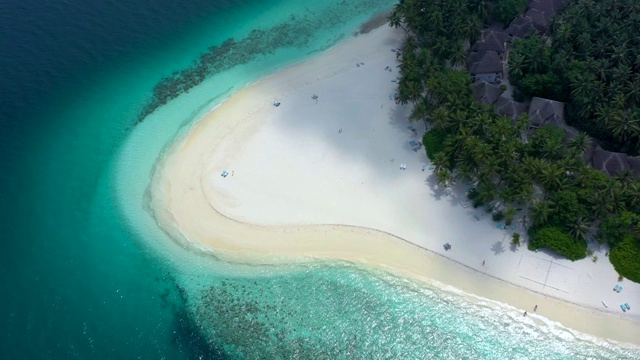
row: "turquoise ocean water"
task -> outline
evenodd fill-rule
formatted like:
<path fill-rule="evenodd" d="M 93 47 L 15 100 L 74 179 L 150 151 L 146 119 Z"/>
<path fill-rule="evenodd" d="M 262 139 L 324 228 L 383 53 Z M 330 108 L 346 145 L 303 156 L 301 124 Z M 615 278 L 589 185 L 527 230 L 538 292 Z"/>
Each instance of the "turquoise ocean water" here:
<path fill-rule="evenodd" d="M 0 358 L 10 359 L 295 359 L 630 359 L 640 357 L 639 351 L 577 335 L 550 322 L 522 320 L 520 310 L 429 288 L 382 273 L 338 263 L 265 267 L 223 263 L 211 255 L 170 240 L 155 224 L 145 206 L 145 192 L 153 165 L 176 134 L 233 92 L 271 72 L 314 55 L 354 34 L 362 23 L 395 4 L 389 0 L 351 0 L 304 2 L 292 0 L 195 0 L 47 1 L 15 2 L 0 0 L 0 128 L 0 224 L 3 230 Z M 168 88 L 180 91 L 154 92 L 154 87 L 172 75 Z"/>

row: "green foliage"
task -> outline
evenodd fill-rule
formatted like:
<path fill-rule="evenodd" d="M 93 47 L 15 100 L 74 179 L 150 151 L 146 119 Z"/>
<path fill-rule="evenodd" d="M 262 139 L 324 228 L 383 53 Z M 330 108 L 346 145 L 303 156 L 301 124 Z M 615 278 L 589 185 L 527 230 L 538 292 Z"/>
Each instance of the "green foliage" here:
<path fill-rule="evenodd" d="M 440 129 L 433 128 L 425 133 L 423 137 L 423 144 L 425 148 L 428 158 L 432 161 L 435 159 L 436 155 L 444 150 L 444 142 L 446 138 L 446 134 L 444 130 Z"/>
<path fill-rule="evenodd" d="M 499 88 L 502 92 L 503 90 L 503 92 L 507 90 L 507 86 L 505 84 L 501 84 Z"/>
<path fill-rule="evenodd" d="M 636 36 L 640 29 L 640 3 L 636 0 L 601 0 L 597 1 L 571 1 L 551 26 L 550 41 L 546 43 L 541 36 L 535 35 L 523 40 L 514 41 L 509 58 L 510 81 L 528 96 L 538 96 L 566 102 L 565 116 L 569 123 L 598 138 L 605 147 L 633 155 L 640 152 L 640 75 L 640 37 Z"/>
<path fill-rule="evenodd" d="M 550 125 L 546 125 L 536 130 L 530 137 L 529 155 L 536 157 L 549 157 L 550 154 L 555 160 L 557 160 L 564 157 L 564 152 L 563 139 L 565 134 L 565 130 Z M 554 148 L 560 151 L 556 153 L 553 152 Z"/>
<path fill-rule="evenodd" d="M 486 21 L 488 14 L 488 2 L 479 2 L 475 0 L 440 1 L 405 0 L 398 3 L 389 18 L 391 26 L 399 26 L 403 23 L 419 39 L 424 42 L 423 46 L 432 49 L 435 57 L 444 60 L 449 60 L 454 53 L 456 43 L 462 44 L 466 41 L 474 42 L 479 33 L 480 26 Z"/>
<path fill-rule="evenodd" d="M 509 24 L 509 23 L 517 17 L 517 15 L 524 11 L 530 0 L 496 0 L 493 12 L 496 19 L 502 23 L 506 28 Z"/>
<path fill-rule="evenodd" d="M 573 260 L 586 257 L 585 236 L 597 220 L 616 216 L 628 210 L 640 215 L 640 183 L 627 175 L 612 179 L 585 165 L 584 155 L 590 147 L 588 138 L 581 136 L 566 141 L 564 131 L 551 127 L 544 127 L 525 138 L 528 122 L 526 115 L 516 120 L 498 115 L 494 106 L 479 103 L 474 100 L 469 73 L 449 69 L 448 65 L 460 59 L 461 43 L 478 38 L 479 19 L 486 19 L 487 2 L 472 0 L 438 1 L 404 0 L 395 7 L 392 26 L 405 26 L 408 33 L 399 56 L 401 77 L 398 83 L 397 103 L 412 105 L 411 121 L 426 120 L 433 128 L 422 137 L 426 151 L 435 166 L 435 175 L 440 184 L 450 183 L 454 175 L 462 181 L 477 183 L 476 188 L 468 195 L 474 207 L 499 202 L 507 208 L 530 207 L 532 223 L 531 232 L 536 241 L 532 248 L 547 247 Z M 514 99 L 523 101 L 529 94 L 567 101 L 565 112 L 571 121 L 576 121 L 572 116 L 590 121 L 597 112 L 599 131 L 615 135 L 630 148 L 635 138 L 634 131 L 640 127 L 640 111 L 631 107 L 631 101 L 640 101 L 640 59 L 625 56 L 640 51 L 640 37 L 629 39 L 625 46 L 613 36 L 597 50 L 587 51 L 578 42 L 585 44 L 594 39 L 582 34 L 589 33 L 591 24 L 582 22 L 575 14 L 571 21 L 564 19 L 553 24 L 553 42 L 536 35 L 521 41 L 515 41 L 509 59 L 511 83 L 516 85 Z M 499 213 L 494 216 L 496 220 L 512 220 L 514 213 Z M 629 70 L 635 74 L 630 82 L 621 83 Z M 631 0 L 618 0 L 622 9 L 630 6 Z M 595 11 L 574 1 L 570 7 L 580 6 L 586 12 Z M 640 225 L 629 231 L 640 233 Z M 495 209 L 484 206 L 489 214 Z M 609 235 L 620 239 L 625 235 Z M 610 5 L 613 0 L 602 0 Z M 615 245 L 616 240 L 605 240 Z"/>
<path fill-rule="evenodd" d="M 505 218 L 505 225 L 509 226 L 510 225 L 511 225 L 515 216 L 517 212 L 515 208 L 511 206 L 510 206 L 505 210 L 504 214 Z"/>
<path fill-rule="evenodd" d="M 521 245 L 520 238 L 520 234 L 516 232 L 512 234 L 512 244 L 516 246 L 520 246 Z"/>
<path fill-rule="evenodd" d="M 504 212 L 500 211 L 499 211 L 492 213 L 492 219 L 495 221 L 500 221 L 504 219 L 505 217 L 505 216 Z"/>
<path fill-rule="evenodd" d="M 587 255 L 587 245 L 585 240 L 576 240 L 570 235 L 568 233 L 557 227 L 550 226 L 539 229 L 534 228 L 530 229 L 530 237 L 529 248 L 532 250 L 543 248 L 547 248 L 573 261 L 585 258 Z"/>
<path fill-rule="evenodd" d="M 568 224 L 572 223 L 579 218 L 587 218 L 589 214 L 583 205 L 578 201 L 578 197 L 576 192 L 572 190 L 564 190 L 554 193 L 551 198 L 551 201 L 554 205 L 554 210 L 549 222 L 550 226 L 564 227 Z"/>
<path fill-rule="evenodd" d="M 618 273 L 622 276 L 632 281 L 640 283 L 640 242 L 635 237 L 628 235 L 612 249 L 609 256 L 611 262 Z"/>
<path fill-rule="evenodd" d="M 628 212 L 624 212 L 617 216 L 611 216 L 605 219 L 600 225 L 599 232 L 598 241 L 604 243 L 609 244 L 613 249 L 626 238 L 632 235 L 634 225 L 640 223 L 640 216 L 636 214 Z"/>

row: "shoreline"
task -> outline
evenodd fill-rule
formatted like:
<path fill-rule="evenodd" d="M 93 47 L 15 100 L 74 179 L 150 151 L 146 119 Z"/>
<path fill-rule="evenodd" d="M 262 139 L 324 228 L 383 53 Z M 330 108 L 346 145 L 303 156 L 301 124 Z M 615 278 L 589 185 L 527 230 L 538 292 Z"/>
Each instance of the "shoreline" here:
<path fill-rule="evenodd" d="M 430 218 L 435 223 L 426 227 L 414 224 L 414 218 L 396 227 L 392 213 L 388 223 L 377 214 L 394 205 L 394 199 L 369 200 L 369 185 L 356 188 L 358 180 L 386 181 L 387 176 L 396 181 L 398 163 L 386 164 L 391 170 L 383 176 L 369 176 L 373 170 L 359 163 L 372 164 L 378 157 L 365 152 L 376 152 L 364 134 L 351 132 L 350 124 L 322 127 L 335 119 L 333 111 L 358 112 L 357 106 L 340 101 L 342 88 L 334 90 L 328 82 L 353 75 L 363 86 L 356 95 L 372 96 L 361 101 L 376 108 L 391 107 L 391 101 L 381 103 L 389 92 L 365 82 L 372 77 L 354 73 L 388 60 L 401 32 L 385 26 L 359 35 L 303 63 L 284 69 L 240 90 L 181 134 L 155 166 L 150 188 L 151 206 L 159 226 L 176 239 L 182 239 L 202 250 L 209 249 L 217 256 L 242 262 L 273 263 L 325 259 L 347 261 L 378 269 L 433 285 L 438 283 L 453 287 L 471 295 L 505 303 L 520 309 L 530 309 L 534 304 L 539 306 L 538 314 L 582 333 L 629 344 L 640 345 L 640 323 L 634 314 L 626 313 L 625 317 L 535 290 L 500 277 L 500 269 L 481 271 L 478 260 L 460 252 L 465 243 L 455 242 L 453 252 L 437 251 L 440 243 L 448 242 L 441 235 L 475 223 L 460 211 L 459 201 L 453 205 L 432 201 Z M 291 114 L 303 114 L 315 104 L 306 95 L 315 86 L 326 91 L 319 96 L 323 106 L 329 97 L 331 105 L 321 122 L 311 114 L 306 122 L 293 118 Z M 343 126 L 350 137 L 344 147 L 355 152 L 364 147 L 357 159 L 345 158 L 344 153 L 328 153 L 338 135 L 337 126 Z M 301 182 L 320 192 L 325 181 L 340 189 L 302 199 L 295 194 L 311 192 Z M 494 236 L 497 231 L 487 224 L 477 224 L 483 228 L 470 228 L 468 236 Z M 279 142 L 285 155 L 275 165 L 270 163 L 278 153 L 264 147 L 266 141 Z M 448 224 L 443 233 L 431 232 L 440 213 L 448 220 L 457 219 L 457 223 Z M 414 215 L 424 204 L 414 204 L 408 198 L 400 221 Z M 413 171 L 427 161 L 422 150 L 411 160 L 397 160 L 409 162 Z M 425 187 L 423 181 L 397 178 L 398 183 L 410 189 L 417 186 Z M 292 97 L 304 88 L 304 109 L 294 108 Z M 344 203 L 313 207 L 326 199 L 344 199 Z M 407 108 L 397 107 L 392 114 L 397 118 L 406 117 Z M 219 176 L 221 168 L 238 173 L 224 178 Z M 314 137 L 317 131 L 326 132 L 323 144 Z M 312 187 L 318 174 L 325 177 L 318 187 Z M 273 204 L 274 194 L 283 200 L 284 205 Z M 284 129 L 292 132 L 284 134 L 284 138 L 273 138 Z M 392 123 L 398 134 L 407 131 Z M 283 102 L 277 109 L 271 103 L 275 100 Z M 627 281 L 625 291 L 636 290 Z M 517 256 L 534 254 L 523 249 Z M 393 150 L 400 154 L 408 150 L 401 147 Z M 256 158 L 262 149 L 266 158 Z M 295 158 L 302 150 L 311 152 Z M 356 68 L 356 60 L 366 63 Z M 381 141 L 393 136 L 385 133 Z M 304 167 L 314 161 L 311 169 Z M 383 204 L 376 208 L 375 200 Z M 387 78 L 384 84 L 393 85 Z"/>

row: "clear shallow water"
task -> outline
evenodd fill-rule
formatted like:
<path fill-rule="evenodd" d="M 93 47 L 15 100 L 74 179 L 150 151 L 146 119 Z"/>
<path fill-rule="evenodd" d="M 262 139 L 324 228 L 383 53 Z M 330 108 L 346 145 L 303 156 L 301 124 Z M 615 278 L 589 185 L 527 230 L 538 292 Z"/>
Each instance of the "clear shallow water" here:
<path fill-rule="evenodd" d="M 303 267 L 264 268 L 227 264 L 167 240 L 144 209 L 144 193 L 154 161 L 174 134 L 230 93 L 276 69 L 309 57 L 353 33 L 361 22 L 394 3 L 387 0 L 328 1 L 311 4 L 293 0 L 251 1 L 191 1 L 145 0 L 93 1 L 63 1 L 0 2 L 0 128 L 0 205 L 3 247 L 0 276 L 4 290 L 0 302 L 3 331 L 0 340 L 0 357 L 33 359 L 50 358 L 291 358 L 638 358 L 638 353 L 608 344 L 598 344 L 521 322 L 519 311 L 474 304 L 462 297 L 421 288 L 403 280 L 338 264 L 316 264 Z M 201 54 L 231 37 L 243 46 L 242 57 L 229 57 L 223 74 L 213 71 L 198 85 L 138 123 L 140 115 L 153 100 L 153 86 L 177 70 L 197 68 Z M 282 24 L 309 31 L 281 34 L 291 36 L 265 47 L 251 30 L 281 29 Z"/>

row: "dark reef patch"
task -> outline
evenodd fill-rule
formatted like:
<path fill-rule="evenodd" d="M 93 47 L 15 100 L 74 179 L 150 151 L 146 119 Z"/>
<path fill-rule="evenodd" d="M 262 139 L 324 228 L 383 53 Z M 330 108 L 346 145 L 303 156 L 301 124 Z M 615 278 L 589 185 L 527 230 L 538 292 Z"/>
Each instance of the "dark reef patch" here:
<path fill-rule="evenodd" d="M 304 16 L 290 16 L 288 21 L 266 29 L 255 29 L 241 40 L 228 39 L 218 46 L 212 46 L 188 67 L 174 72 L 162 80 L 153 88 L 151 98 L 143 108 L 138 117 L 138 122 L 141 122 L 158 108 L 203 82 L 209 76 L 226 71 L 236 66 L 246 64 L 261 57 L 274 54 L 278 48 L 301 48 L 307 46 L 317 32 L 338 27 L 353 18 L 354 14 L 366 12 L 379 7 L 389 1 L 380 0 L 350 2 L 344 1 L 332 7 L 325 8 L 322 15 L 310 11 Z M 386 21 L 386 16 L 378 14 L 360 28 L 360 33 L 364 33 L 380 25 Z M 332 41 L 337 41 L 343 37 L 337 34 Z"/>

